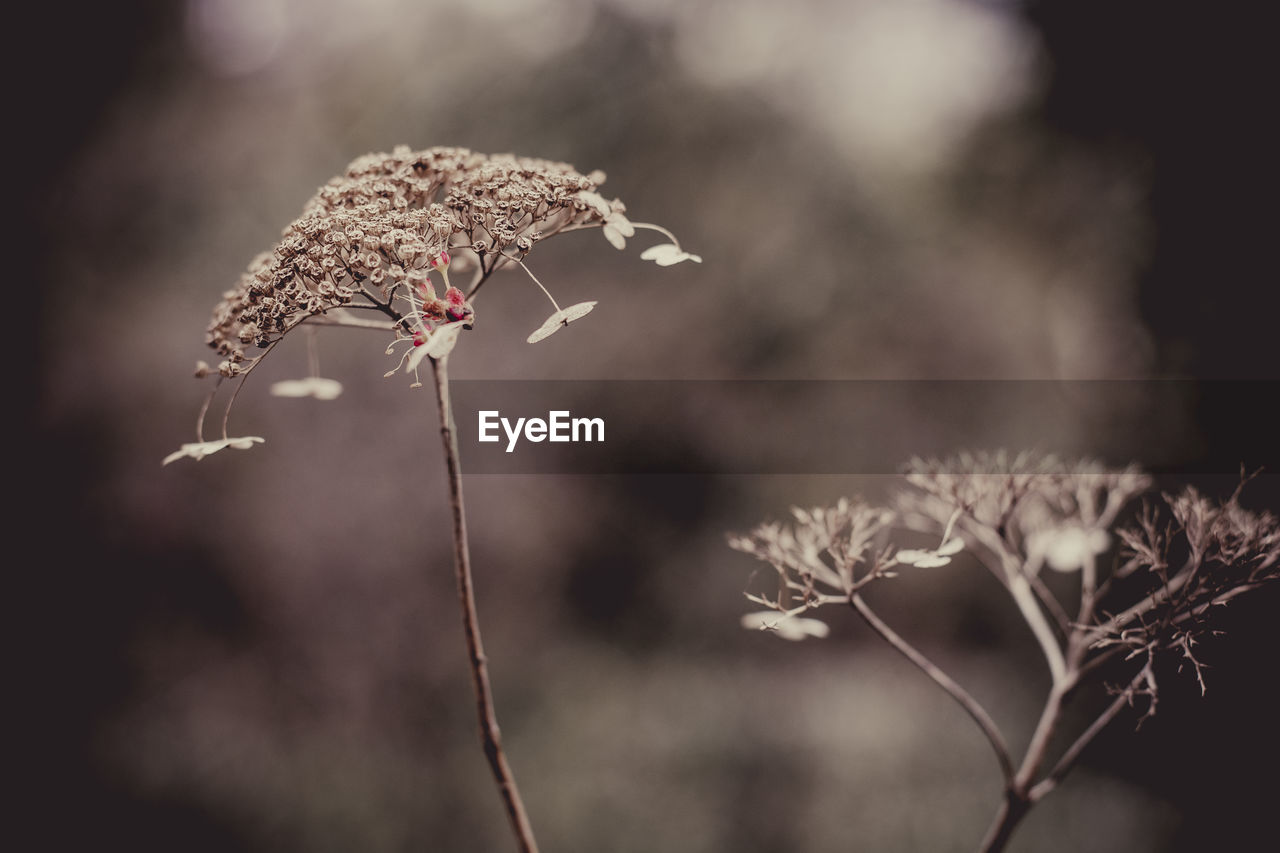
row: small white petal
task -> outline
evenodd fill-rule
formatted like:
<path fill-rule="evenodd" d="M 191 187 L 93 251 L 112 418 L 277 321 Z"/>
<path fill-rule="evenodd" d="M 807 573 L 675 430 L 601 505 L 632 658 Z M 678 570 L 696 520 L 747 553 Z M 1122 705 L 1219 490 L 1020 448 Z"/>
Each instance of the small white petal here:
<path fill-rule="evenodd" d="M 1086 529 L 1079 527 L 1069 527 L 1045 532 L 1042 539 L 1037 544 L 1044 549 L 1045 559 L 1051 568 L 1060 572 L 1071 572 L 1081 569 L 1086 561 L 1107 550 L 1110 543 L 1109 535 L 1102 529 Z"/>
<path fill-rule="evenodd" d="M 963 539 L 957 537 L 951 539 L 939 546 L 935 553 L 939 555 L 948 556 L 959 553 L 964 547 Z"/>
<path fill-rule="evenodd" d="M 603 228 L 604 237 L 618 250 L 624 250 L 626 246 L 626 240 L 624 235 L 610 224 L 606 223 Z"/>
<path fill-rule="evenodd" d="M 467 321 L 456 321 L 437 328 L 420 349 L 428 350 L 427 354 L 434 358 L 439 359 L 449 354 L 456 344 L 459 334 L 467 325 Z"/>
<path fill-rule="evenodd" d="M 310 388 L 306 380 L 284 380 L 272 384 L 268 392 L 273 396 L 295 398 L 305 397 L 310 395 Z"/>
<path fill-rule="evenodd" d="M 406 361 L 405 372 L 414 372 L 423 360 L 428 357 L 439 359 L 449 354 L 456 344 L 459 334 L 467 325 L 467 321 L 460 320 L 437 327 L 425 340 L 422 344 L 413 348 Z"/>
<path fill-rule="evenodd" d="M 536 330 L 527 338 L 527 342 L 531 344 L 545 339 L 573 321 L 579 319 L 592 311 L 598 301 L 588 301 L 573 305 L 555 312 Z"/>
<path fill-rule="evenodd" d="M 788 639 L 799 640 L 807 637 L 824 638 L 830 634 L 829 626 L 820 620 L 811 618 L 791 617 L 780 628 L 780 635 Z"/>
<path fill-rule="evenodd" d="M 899 550 L 894 556 L 899 562 L 910 565 L 914 565 L 921 560 L 927 559 L 933 554 L 927 551 L 914 549 Z"/>
<path fill-rule="evenodd" d="M 181 458 L 190 456 L 197 459 L 199 458 L 194 449 L 199 445 L 191 444 L 183 444 L 179 450 L 172 453 L 165 457 L 162 463 L 165 466 Z"/>
<path fill-rule="evenodd" d="M 415 371 L 423 360 L 428 356 L 428 350 L 425 343 L 415 347 L 408 357 L 405 364 L 405 372 L 410 373 Z"/>
<path fill-rule="evenodd" d="M 783 617 L 782 612 L 771 610 L 765 610 L 745 614 L 740 618 L 740 622 L 743 627 L 747 629 L 758 629 L 766 627 L 770 627 Z"/>
<path fill-rule="evenodd" d="M 589 191 L 581 191 L 576 194 L 576 198 L 586 203 L 597 211 L 603 217 L 608 217 L 612 213 L 612 209 L 608 202 L 601 196 L 597 193 Z"/>
<path fill-rule="evenodd" d="M 642 252 L 640 256 L 641 260 L 652 260 L 661 263 L 660 259 L 670 257 L 674 257 L 684 253 L 675 244 L 667 243 L 653 246 Z"/>
<path fill-rule="evenodd" d="M 615 229 L 622 237 L 632 237 L 635 233 L 635 229 L 633 225 L 625 215 L 618 212 L 614 212 L 607 216 L 605 220 L 605 227 Z"/>
<path fill-rule="evenodd" d="M 313 397 L 320 400 L 334 400 L 341 394 L 343 389 L 341 384 L 335 380 L 316 377 L 311 377 L 299 380 L 287 380 L 274 383 L 269 390 L 273 396 L 293 398 Z"/>
<path fill-rule="evenodd" d="M 823 638 L 829 635 L 829 626 L 817 619 L 791 616 L 778 611 L 768 610 L 742 615 L 740 622 L 743 627 L 752 630 L 769 630 L 781 638 L 796 641 L 811 637 Z"/>
<path fill-rule="evenodd" d="M 916 560 L 913 565 L 919 568 L 935 568 L 947 565 L 951 562 L 951 558 L 947 556 L 943 556 L 936 554 L 928 554 L 923 558 Z"/>
<path fill-rule="evenodd" d="M 229 446 L 238 449 L 247 449 L 255 443 L 261 443 L 265 441 L 262 437 L 244 437 L 194 443 L 183 444 L 179 450 L 166 456 L 161 465 L 167 465 L 181 458 L 188 457 L 198 460 L 217 452 Z"/>

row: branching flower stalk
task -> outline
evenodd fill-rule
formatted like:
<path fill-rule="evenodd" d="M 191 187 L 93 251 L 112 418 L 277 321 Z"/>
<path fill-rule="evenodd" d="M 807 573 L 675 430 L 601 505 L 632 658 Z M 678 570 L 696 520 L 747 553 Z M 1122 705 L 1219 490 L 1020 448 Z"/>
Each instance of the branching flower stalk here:
<path fill-rule="evenodd" d="M 875 631 L 947 693 L 977 723 L 996 757 L 1005 793 L 979 850 L 1002 851 L 1026 813 L 1059 785 L 1097 734 L 1128 708 L 1143 704 L 1138 724 L 1157 711 L 1157 663 L 1169 657 L 1194 674 L 1204 693 L 1203 667 L 1194 650 L 1201 637 L 1213 634 L 1216 612 L 1234 598 L 1280 578 L 1280 524 L 1271 513 L 1247 511 L 1239 502 L 1240 488 L 1225 501 L 1213 501 L 1191 488 L 1144 501 L 1135 514 L 1131 506 L 1150 486 L 1150 479 L 1134 468 L 1112 470 L 1095 463 L 1064 464 L 1051 457 L 980 452 L 946 460 L 912 461 L 892 510 L 842 498 L 833 508 L 793 509 L 794 523 L 765 523 L 746 536 L 730 535 L 729 545 L 768 563 L 776 570 L 778 586 L 775 594 L 748 592 L 747 598 L 765 609 L 743 616 L 743 627 L 770 630 L 789 640 L 827 636 L 828 625 L 804 613 L 829 605 L 848 605 Z M 999 580 L 1043 653 L 1051 685 L 1027 748 L 1017 761 L 998 724 L 970 693 L 893 629 L 867 604 L 865 588 L 906 571 L 934 571 L 950 565 L 961 552 L 968 552 Z M 1049 747 L 1061 727 L 1064 704 L 1085 684 L 1097 681 L 1106 664 L 1129 668 L 1121 683 L 1106 686 L 1114 698 L 1053 761 Z M 1070 609 L 1040 577 L 1043 569 L 1080 576 L 1078 599 Z M 908 531 L 938 537 L 935 549 L 895 548 L 890 537 Z"/>
<path fill-rule="evenodd" d="M 561 307 L 524 261 L 536 244 L 556 234 L 598 227 L 620 251 L 639 228 L 659 232 L 672 241 L 647 248 L 641 257 L 663 266 L 702 259 L 685 251 L 671 233 L 660 226 L 630 222 L 620 200 L 607 200 L 596 191 L 606 178 L 601 171 L 583 175 L 567 164 L 508 155 L 487 156 L 455 147 L 415 151 L 401 145 L 392 152 L 362 156 L 315 194 L 272 252 L 259 255 L 214 311 L 206 341 L 223 359 L 216 369 L 198 363 L 196 377 L 218 377 L 197 418 L 196 439 L 165 458 L 164 465 L 188 456 L 197 460 L 226 448 L 247 449 L 265 440 L 259 436 L 231 437 L 227 428 L 231 407 L 249 374 L 296 328 L 308 332 L 308 376 L 273 384 L 273 395 L 334 400 L 343 390 L 337 381 L 321 377 L 312 333 L 315 327 L 341 326 L 392 335 L 386 353 L 399 359 L 386 378 L 403 371 L 415 377 L 410 387 L 420 387 L 419 371 L 425 360 L 431 368 L 449 489 L 456 579 L 483 748 L 520 851 L 537 851 L 535 837 L 501 741 L 478 617 L 463 496 L 461 465 L 449 391 L 448 360 L 462 333 L 476 323 L 474 299 L 493 273 L 518 266 L 547 296 L 555 311 L 527 340 L 536 343 L 589 313 L 596 301 Z M 218 389 L 229 379 L 237 383 L 224 410 L 219 439 L 205 439 L 204 420 Z M 472 274 L 465 290 L 450 283 L 450 270 Z M 371 320 L 357 312 L 371 312 L 385 319 Z M 263 351 L 254 357 L 245 352 L 250 345 Z M 443 290 L 438 294 L 432 275 L 438 275 Z"/>

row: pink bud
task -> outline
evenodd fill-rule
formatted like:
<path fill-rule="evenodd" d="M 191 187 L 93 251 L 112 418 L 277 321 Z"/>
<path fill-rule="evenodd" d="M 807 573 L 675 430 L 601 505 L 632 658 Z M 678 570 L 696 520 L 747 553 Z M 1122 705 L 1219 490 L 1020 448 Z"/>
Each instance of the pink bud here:
<path fill-rule="evenodd" d="M 458 288 L 450 287 L 446 292 L 445 297 L 448 305 L 446 313 L 449 319 L 455 321 L 463 319 L 469 314 L 469 308 L 466 303 L 465 295 Z"/>

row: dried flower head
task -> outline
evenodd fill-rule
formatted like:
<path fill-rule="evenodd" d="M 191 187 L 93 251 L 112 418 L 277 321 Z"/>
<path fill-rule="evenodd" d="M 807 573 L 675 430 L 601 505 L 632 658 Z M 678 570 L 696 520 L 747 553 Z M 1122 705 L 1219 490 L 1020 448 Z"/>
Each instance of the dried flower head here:
<path fill-rule="evenodd" d="M 208 325 L 206 341 L 222 358 L 214 372 L 222 378 L 245 377 L 288 333 L 304 324 L 358 326 L 379 329 L 394 336 L 388 354 L 402 344 L 398 366 L 414 374 L 423 358 L 446 358 L 463 331 L 475 323 L 474 301 L 481 286 L 496 269 L 519 266 L 549 297 L 555 312 L 528 340 L 539 341 L 585 315 L 594 302 L 562 309 L 524 262 L 536 244 L 558 233 L 600 227 L 609 243 L 622 250 L 639 228 L 657 231 L 672 241 L 643 256 L 665 266 L 682 260 L 701 261 L 680 248 L 673 234 L 659 226 L 629 221 L 622 201 L 605 199 L 598 191 L 606 176 L 598 170 L 585 175 L 565 163 L 508 155 L 484 155 L 461 148 L 436 147 L 416 152 L 402 145 L 391 152 L 363 155 L 317 191 L 271 251 L 257 256 L 234 288 L 225 292 Z M 314 374 L 300 383 L 276 387 L 279 394 L 333 399 L 333 386 L 318 384 Z M 450 268 L 473 275 L 465 289 L 450 283 Z M 381 322 L 356 318 L 360 311 L 382 314 Z"/>
<path fill-rule="evenodd" d="M 901 493 L 896 504 L 904 514 L 919 514 L 945 525 L 957 512 L 967 523 L 989 528 L 1038 555 L 1035 565 L 1046 559 L 1053 568 L 1064 570 L 1080 567 L 1075 556 L 1090 548 L 1096 554 L 1105 551 L 1110 541 L 1105 532 L 1128 502 L 1151 486 L 1149 477 L 1132 466 L 1114 470 L 1092 459 L 1066 464 L 1051 455 L 997 451 L 964 453 L 945 460 L 912 460 L 905 469 L 905 478 L 916 490 Z"/>
<path fill-rule="evenodd" d="M 1251 511 L 1239 504 L 1240 488 L 1225 501 L 1212 500 L 1189 485 L 1177 494 L 1163 494 L 1164 507 L 1148 503 L 1135 521 L 1117 529 L 1126 561 L 1115 574 L 1123 579 L 1132 576 L 1145 596 L 1136 604 L 1098 622 L 1090 633 L 1094 648 L 1121 646 L 1131 655 L 1152 659 L 1165 652 L 1173 652 L 1192 668 L 1204 692 L 1203 668 L 1192 649 L 1200 639 L 1214 633 L 1217 611 L 1238 596 L 1280 578 L 1280 522 L 1272 513 Z"/>
<path fill-rule="evenodd" d="M 791 615 L 834 600 L 844 602 L 849 595 L 872 579 L 891 576 L 890 567 L 895 564 L 885 552 L 875 550 L 877 536 L 894 520 L 891 512 L 860 501 L 841 498 L 833 507 L 805 509 L 792 507 L 793 523 L 768 522 L 745 535 L 729 535 L 729 545 L 773 566 L 778 575 L 778 595 L 774 599 L 748 594 L 749 599 L 777 611 L 787 612 Z M 791 609 L 792 600 L 799 600 L 798 607 Z"/>
<path fill-rule="evenodd" d="M 1168 658 L 1193 671 L 1203 692 L 1206 685 L 1196 646 L 1214 632 L 1217 612 L 1233 598 L 1280 579 L 1280 522 L 1271 513 L 1250 511 L 1239 503 L 1240 488 L 1226 501 L 1211 500 L 1190 487 L 1143 506 L 1135 515 L 1125 510 L 1151 481 L 1133 466 L 1114 470 L 1091 460 L 1067 465 L 1048 455 L 994 453 L 966 453 L 946 460 L 914 460 L 904 471 L 908 487 L 896 497 L 894 513 L 857 501 L 840 500 L 834 507 L 792 511 L 794 523 L 765 523 L 746 536 L 729 536 L 729 545 L 772 565 L 778 578 L 777 596 L 748 593 L 746 598 L 765 609 L 741 616 L 741 625 L 792 640 L 827 636 L 827 624 L 804 614 L 827 605 L 845 605 L 958 703 L 979 727 L 992 747 L 1004 778 L 1004 797 L 982 849 L 999 850 L 1025 812 L 1056 787 L 1094 737 L 1128 707 L 1142 707 L 1140 721 L 1154 714 L 1158 702 L 1157 663 Z M 946 567 L 961 550 L 996 577 L 1043 652 L 1051 685 L 1031 741 L 1018 762 L 999 726 L 976 698 L 879 616 L 862 591 L 871 582 L 896 576 L 895 568 L 930 569 Z M 1113 699 L 1051 765 L 1048 761 L 1057 728 L 1063 728 L 1062 701 L 1082 684 L 1109 671 L 1127 671 L 1124 682 L 1105 685 Z M 936 537 L 934 548 L 894 549 L 891 539 L 899 532 Z M 1049 584 L 1039 575 L 1043 566 L 1077 575 L 1070 584 Z"/>

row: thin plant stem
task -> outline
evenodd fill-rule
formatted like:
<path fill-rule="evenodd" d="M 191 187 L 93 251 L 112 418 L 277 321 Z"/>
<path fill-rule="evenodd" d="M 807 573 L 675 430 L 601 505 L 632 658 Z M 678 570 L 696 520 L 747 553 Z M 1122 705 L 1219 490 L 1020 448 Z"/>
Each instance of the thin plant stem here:
<path fill-rule="evenodd" d="M 1083 751 L 1102 730 L 1127 706 L 1132 704 L 1134 692 L 1143 680 L 1149 676 L 1149 665 L 1137 674 L 1126 688 L 1120 692 L 1110 704 L 1062 755 L 1047 777 L 1030 789 L 1028 796 L 1031 802 L 1035 802 L 1042 798 L 1053 790 L 1075 763 Z"/>
<path fill-rule="evenodd" d="M 1051 732 L 1061 708 L 1061 696 L 1056 688 L 1051 694 L 1032 744 L 1018 776 L 1017 782 L 1006 789 L 1005 797 L 997 811 L 979 849 L 983 853 L 997 853 L 1004 850 L 1014 830 L 1034 804 L 1053 791 L 1074 765 L 1084 750 L 1093 740 L 1124 708 L 1132 703 L 1134 692 L 1149 673 L 1149 663 L 1066 750 L 1046 777 L 1034 786 L 1030 786 L 1030 781 L 1043 758 L 1047 735 L 1042 743 L 1037 743 L 1041 732 Z"/>
<path fill-rule="evenodd" d="M 991 571 L 1003 582 L 1043 651 L 1054 683 L 1060 682 L 1066 675 L 1066 664 L 1061 646 L 1045 615 L 1026 575 L 1022 561 L 1010 551 L 1006 544 L 993 530 L 975 522 L 966 526 L 966 530 L 997 559 L 1003 572 Z"/>
<path fill-rule="evenodd" d="M 1061 635 L 1066 636 L 1072 632 L 1072 621 L 1057 597 L 1038 574 L 1030 574 L 1029 579 L 1033 591 L 1053 619 Z"/>
<path fill-rule="evenodd" d="M 502 746 L 479 624 L 474 592 L 462 489 L 462 479 L 456 432 L 448 386 L 446 358 L 431 359 L 449 485 L 457 583 L 474 689 L 480 733 L 484 751 L 522 853 L 537 853 L 537 844 L 513 775 Z"/>
<path fill-rule="evenodd" d="M 979 848 L 980 853 L 997 853 L 1004 850 L 1014 830 L 1031 807 L 1031 802 L 1013 790 L 1008 790 Z"/>
<path fill-rule="evenodd" d="M 1042 611 L 1038 601 L 1026 576 L 1020 572 L 1010 576 L 1008 582 L 1008 590 L 1044 652 L 1052 680 L 1056 686 L 1066 678 L 1066 664 L 1061 647 Z"/>
<path fill-rule="evenodd" d="M 1055 683 L 1052 687 L 1015 780 L 1015 785 L 1019 791 L 1027 790 L 1045 758 L 1050 740 L 1056 728 L 1061 714 L 1062 704 L 1068 689 L 1061 683 Z"/>
<path fill-rule="evenodd" d="M 1011 757 L 1003 735 L 983 706 L 947 674 L 883 622 L 858 594 L 849 596 L 849 602 L 869 626 L 920 669 L 958 703 L 974 720 L 990 742 L 1007 784 L 1013 784 L 1014 771 Z"/>
<path fill-rule="evenodd" d="M 1187 564 L 1169 579 L 1167 583 L 1136 604 L 1118 614 L 1091 628 L 1085 639 L 1085 643 L 1093 643 L 1098 639 L 1122 630 L 1135 620 L 1171 599 L 1194 575 L 1195 562 L 1189 559 Z"/>

